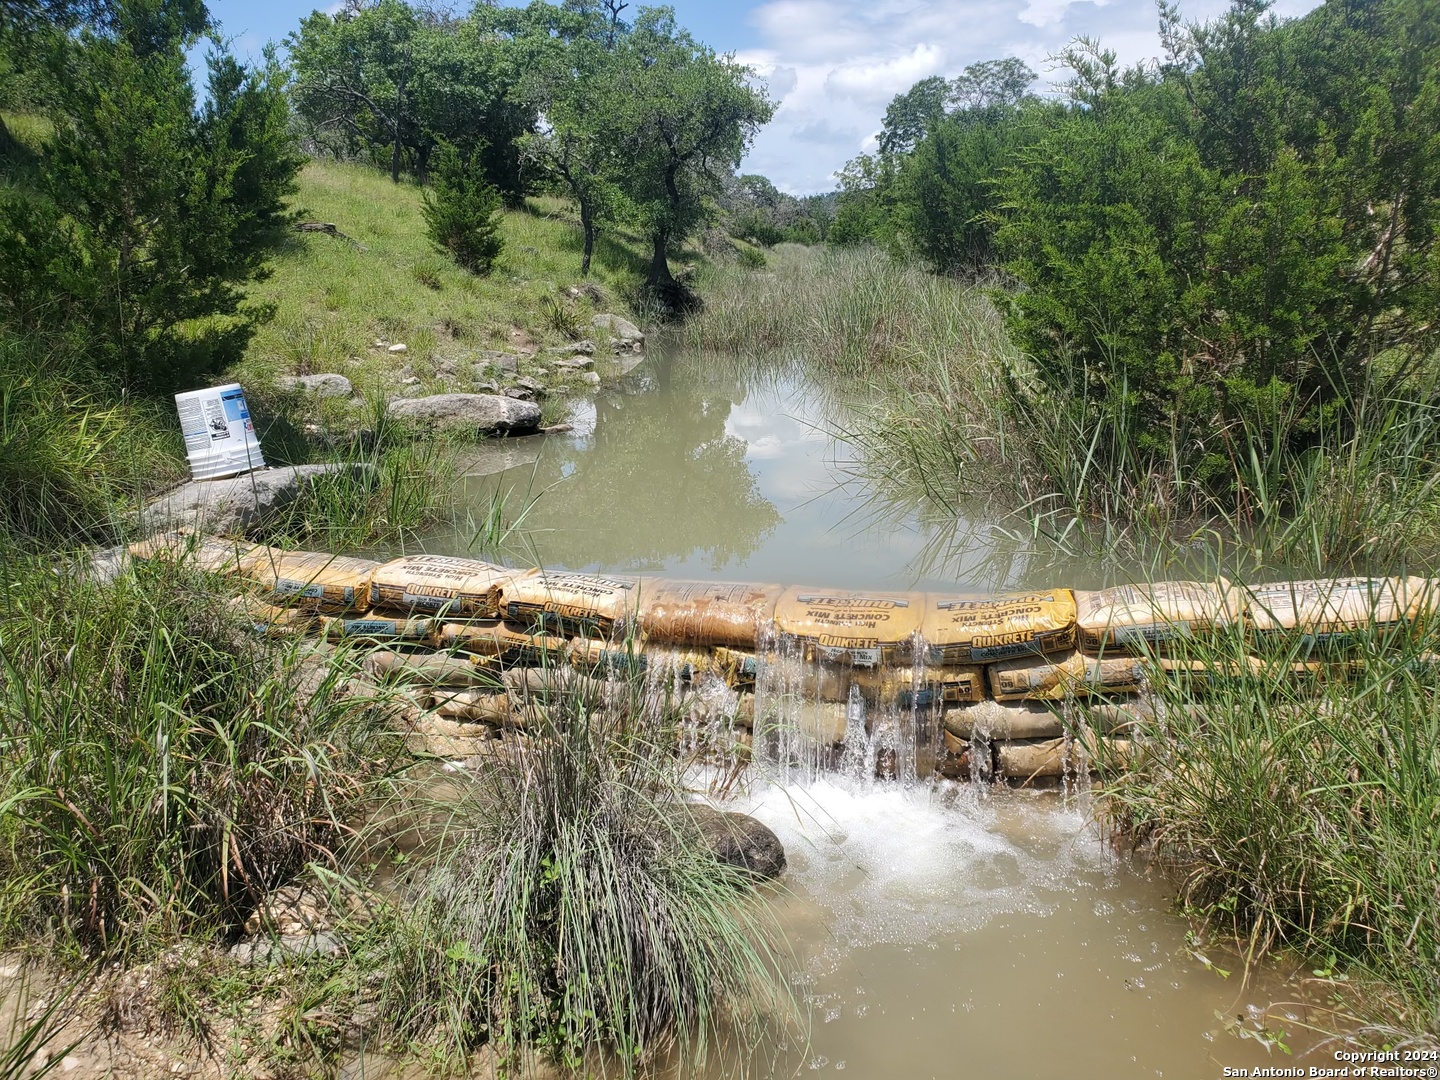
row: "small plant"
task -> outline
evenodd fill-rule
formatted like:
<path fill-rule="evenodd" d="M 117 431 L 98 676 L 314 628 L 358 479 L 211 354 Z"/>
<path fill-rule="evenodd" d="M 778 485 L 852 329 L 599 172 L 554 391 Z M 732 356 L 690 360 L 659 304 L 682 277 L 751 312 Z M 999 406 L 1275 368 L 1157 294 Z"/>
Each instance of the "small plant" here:
<path fill-rule="evenodd" d="M 453 146 L 445 145 L 439 151 L 431 177 L 431 189 L 424 196 L 422 211 L 430 238 L 437 248 L 449 254 L 458 265 L 478 275 L 488 274 L 504 243 L 499 230 L 500 193 L 483 179 L 483 172 L 476 157 L 463 158 Z"/>
<path fill-rule="evenodd" d="M 549 327 L 568 339 L 578 338 L 581 334 L 581 325 L 574 311 L 562 301 L 551 295 L 545 295 L 539 300 L 541 311 Z"/>
<path fill-rule="evenodd" d="M 764 252 L 757 247 L 746 244 L 737 244 L 735 248 L 739 265 L 747 269 L 759 269 L 765 267 L 768 261 Z"/>

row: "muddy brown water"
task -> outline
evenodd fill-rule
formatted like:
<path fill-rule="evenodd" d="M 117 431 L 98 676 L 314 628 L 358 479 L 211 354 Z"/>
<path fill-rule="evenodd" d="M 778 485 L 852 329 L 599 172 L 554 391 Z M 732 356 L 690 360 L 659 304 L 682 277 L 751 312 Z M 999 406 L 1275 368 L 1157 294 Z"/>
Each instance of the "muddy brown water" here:
<path fill-rule="evenodd" d="M 1259 966 L 1244 982 L 1235 956 L 1187 941 L 1187 923 L 1173 910 L 1173 887 L 1143 864 L 1117 856 L 1098 834 L 1087 795 L 981 789 L 965 784 L 884 784 L 820 772 L 798 777 L 787 771 L 782 780 L 756 773 L 731 804 L 766 821 L 785 843 L 791 865 L 773 908 L 794 951 L 792 983 L 813 1028 L 808 1046 L 789 1048 L 764 1069 L 783 1075 L 840 1073 L 847 1077 L 1221 1077 L 1226 1069 L 1325 1064 L 1322 1053 L 1301 1062 L 1233 1030 L 1282 1029 L 1296 1053 L 1307 1045 L 1296 1008 L 1263 1014 L 1267 1002 L 1301 999 L 1304 989 L 1281 966 Z M 506 493 L 509 519 L 533 500 L 505 556 L 514 565 L 862 588 L 982 588 L 1026 584 L 1023 562 L 979 522 L 968 533 L 984 542 L 957 546 L 904 507 L 877 511 L 873 491 L 849 473 L 841 410 L 796 367 L 749 365 L 702 357 L 657 354 L 574 410 L 571 434 L 487 444 L 466 461 L 466 490 L 479 516 L 497 492 Z M 462 530 L 429 537 L 427 550 L 468 555 L 471 537 Z M 1079 567 L 1067 586 L 1098 582 L 1115 568 Z M 935 551 L 952 554 L 938 570 Z"/>

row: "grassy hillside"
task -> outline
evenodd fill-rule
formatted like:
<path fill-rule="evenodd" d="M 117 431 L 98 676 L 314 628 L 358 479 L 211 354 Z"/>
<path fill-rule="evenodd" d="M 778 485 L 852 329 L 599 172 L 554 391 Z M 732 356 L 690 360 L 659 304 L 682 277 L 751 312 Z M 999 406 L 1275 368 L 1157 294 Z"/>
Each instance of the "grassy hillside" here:
<path fill-rule="evenodd" d="M 296 233 L 274 259 L 272 276 L 250 290 L 253 301 L 273 305 L 275 314 L 256 333 L 241 367 L 231 374 L 243 381 L 265 382 L 276 375 L 337 371 L 357 382 L 387 378 L 406 364 L 423 380 L 433 375 L 435 364 L 445 360 L 462 365 L 480 351 L 561 342 L 588 335 L 591 315 L 602 310 L 635 315 L 634 300 L 645 266 L 640 244 L 611 234 L 600 243 L 587 296 L 571 297 L 565 289 L 579 284 L 580 234 L 574 211 L 559 199 L 531 198 L 522 209 L 504 211 L 504 250 L 490 276 L 472 276 L 435 251 L 425 235 L 420 189 L 409 183 L 398 184 L 364 166 L 313 162 L 301 172 L 295 204 L 304 220 L 334 224 L 343 237 L 322 232 Z M 374 343 L 405 343 L 409 350 L 399 358 Z"/>
<path fill-rule="evenodd" d="M 589 280 L 580 280 L 581 236 L 575 212 L 563 199 L 537 198 L 503 213 L 504 250 L 490 276 L 477 277 L 456 266 L 430 246 L 421 212 L 422 191 L 412 183 L 396 184 L 364 166 L 312 162 L 302 171 L 293 206 L 301 220 L 332 223 L 339 234 L 291 231 L 269 259 L 269 276 L 248 289 L 248 303 L 266 312 L 241 362 L 209 376 L 213 382 L 240 381 L 260 423 L 267 460 L 274 464 L 326 458 L 352 430 L 374 427 L 374 406 L 390 395 L 482 390 L 487 374 L 474 363 L 486 349 L 521 353 L 520 374 L 539 374 L 552 391 L 544 407 L 549 417 L 562 415 L 565 395 L 587 390 L 577 376 L 538 372 L 544 358 L 528 359 L 545 346 L 592 336 L 592 315 L 610 311 L 646 323 L 636 304 L 647 265 L 643 242 L 616 232 L 601 237 Z M 22 531 L 64 537 L 113 533 L 127 508 L 187 475 L 183 450 L 169 395 L 115 400 L 109 389 L 85 373 L 85 364 L 56 345 L 8 339 L 0 343 L 0 382 L 0 493 L 10 519 L 28 522 Z M 24 152 L 0 170 L 0 190 L 32 184 L 32 165 L 47 153 L 50 126 L 42 117 L 6 113 L 5 120 Z M 364 399 L 317 400 L 309 394 L 277 389 L 276 376 L 325 372 L 344 373 Z M 443 455 L 429 448 L 430 466 L 410 460 L 406 471 L 444 476 Z M 374 507 L 350 507 L 357 524 Z M 404 342 L 404 354 L 390 353 L 386 345 Z M 301 434 L 318 422 L 320 439 Z"/>

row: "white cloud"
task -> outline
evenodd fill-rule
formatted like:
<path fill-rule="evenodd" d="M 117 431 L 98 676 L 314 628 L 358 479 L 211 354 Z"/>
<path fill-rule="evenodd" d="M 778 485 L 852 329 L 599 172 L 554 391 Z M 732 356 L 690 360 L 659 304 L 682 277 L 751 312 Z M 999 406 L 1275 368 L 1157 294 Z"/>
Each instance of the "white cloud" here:
<path fill-rule="evenodd" d="M 1131 64 L 1159 54 L 1154 0 L 765 0 L 748 17 L 760 37 L 756 48 L 742 51 L 737 59 L 756 68 L 779 105 L 774 120 L 762 131 L 744 165 L 744 171 L 764 173 L 783 190 L 797 194 L 833 189 L 835 171 L 864 147 L 869 149 L 890 99 L 932 73 L 951 77 L 973 62 L 1017 55 L 1041 75 L 1038 91 L 1064 76 L 1047 59 L 1080 34 L 1095 36 L 1118 53 L 1121 64 Z M 1210 18 L 1223 10 L 1227 0 L 1187 0 L 1182 9 L 1188 19 Z M 1318 0 L 1279 0 L 1274 11 L 1283 16 L 1298 15 L 1314 6 Z"/>

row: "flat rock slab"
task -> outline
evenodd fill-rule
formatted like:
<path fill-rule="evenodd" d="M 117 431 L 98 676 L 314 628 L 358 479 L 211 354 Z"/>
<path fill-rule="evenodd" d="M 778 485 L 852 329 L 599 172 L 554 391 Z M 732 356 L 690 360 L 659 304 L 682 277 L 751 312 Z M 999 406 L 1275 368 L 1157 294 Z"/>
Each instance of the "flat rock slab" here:
<path fill-rule="evenodd" d="M 192 481 L 163 496 L 141 511 L 140 524 L 145 531 L 188 529 L 220 535 L 242 535 L 263 525 L 306 494 L 318 477 L 362 471 L 362 467 L 351 463 L 323 463 L 265 469 L 219 480 Z"/>
<path fill-rule="evenodd" d="M 534 433 L 540 424 L 541 408 L 532 402 L 518 400 L 501 395 L 452 393 L 391 401 L 387 411 L 392 418 L 407 420 L 429 427 L 466 427 L 481 435 L 513 435 Z"/>
<path fill-rule="evenodd" d="M 319 397 L 351 397 L 355 393 L 350 379 L 343 375 L 330 373 L 297 376 L 282 376 L 276 379 L 276 385 L 283 389 L 291 389 L 300 388 L 312 393 Z"/>

